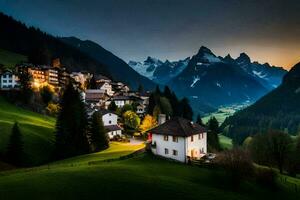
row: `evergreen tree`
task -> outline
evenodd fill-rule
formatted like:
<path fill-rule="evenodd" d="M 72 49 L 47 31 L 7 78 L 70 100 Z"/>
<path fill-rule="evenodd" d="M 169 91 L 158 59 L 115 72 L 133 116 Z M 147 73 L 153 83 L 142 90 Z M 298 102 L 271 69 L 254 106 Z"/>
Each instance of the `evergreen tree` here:
<path fill-rule="evenodd" d="M 144 92 L 144 88 L 142 84 L 139 84 L 138 89 L 138 93 L 140 94 Z"/>
<path fill-rule="evenodd" d="M 74 89 L 73 85 L 69 84 L 66 88 L 62 97 L 60 104 L 60 111 L 57 118 L 56 127 L 56 156 L 59 158 L 64 158 L 82 154 L 89 152 L 89 146 L 87 138 L 87 127 L 88 123 L 85 109 L 84 104 L 81 99 L 78 91 Z"/>
<path fill-rule="evenodd" d="M 162 96 L 162 91 L 161 93 L 159 86 L 157 85 L 155 90 L 155 94 L 160 96 L 161 94 Z"/>
<path fill-rule="evenodd" d="M 90 134 L 91 142 L 91 148 L 93 152 L 101 150 L 103 150 L 109 147 L 109 140 L 106 129 L 105 128 L 103 124 L 102 118 L 100 114 L 96 112 L 92 115 L 91 124 Z"/>
<path fill-rule="evenodd" d="M 208 132 L 207 136 L 208 144 L 209 148 L 211 148 L 211 150 L 217 150 L 217 151 L 221 149 L 218 136 L 219 130 L 219 124 L 216 118 L 215 117 L 211 117 L 208 122 Z"/>
<path fill-rule="evenodd" d="M 117 111 L 118 108 L 114 101 L 113 101 L 109 104 L 108 109 L 108 110 L 115 111 L 113 112 Z"/>
<path fill-rule="evenodd" d="M 31 98 L 33 94 L 33 92 L 31 88 L 31 77 L 26 68 L 25 70 L 21 70 L 18 74 L 20 86 L 21 91 L 21 95 L 23 103 L 27 104 L 28 103 L 29 103 Z"/>
<path fill-rule="evenodd" d="M 48 104 L 53 98 L 53 94 L 50 88 L 48 87 L 50 86 L 45 86 L 41 89 L 40 94 L 41 96 L 43 101 L 47 106 Z"/>
<path fill-rule="evenodd" d="M 153 93 L 151 93 L 149 98 L 149 102 L 148 106 L 147 111 L 148 114 L 153 115 L 153 112 L 156 105 L 155 94 Z"/>
<path fill-rule="evenodd" d="M 180 101 L 179 106 L 179 111 L 178 116 L 180 116 L 189 120 L 193 120 L 193 111 L 190 105 L 189 106 L 189 102 L 187 98 L 184 98 Z"/>
<path fill-rule="evenodd" d="M 5 155 L 5 157 L 7 162 L 17 166 L 21 166 L 22 164 L 24 154 L 23 151 L 23 146 L 22 135 L 19 129 L 18 123 L 16 122 L 15 122 L 12 128 L 12 130 L 7 148 Z"/>
<path fill-rule="evenodd" d="M 200 115 L 199 113 L 197 116 L 196 123 L 202 126 L 204 126 L 204 124 Z"/>
<path fill-rule="evenodd" d="M 95 77 L 95 75 L 93 75 L 91 79 L 89 81 L 88 85 L 88 89 L 97 89 L 97 85 Z"/>

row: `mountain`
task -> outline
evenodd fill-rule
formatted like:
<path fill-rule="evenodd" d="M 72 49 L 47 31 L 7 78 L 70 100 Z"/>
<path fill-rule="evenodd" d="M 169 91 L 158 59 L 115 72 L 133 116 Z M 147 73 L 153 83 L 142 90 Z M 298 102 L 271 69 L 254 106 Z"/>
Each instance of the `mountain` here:
<path fill-rule="evenodd" d="M 34 27 L 28 27 L 24 24 L 15 20 L 7 15 L 0 13 L 0 25 L 1 29 L 0 34 L 0 48 L 9 51 L 23 55 L 28 57 L 28 61 L 37 64 L 51 64 L 51 61 L 56 58 L 60 58 L 61 63 L 70 71 L 76 71 L 85 70 L 94 73 L 100 73 L 113 79 L 113 80 L 125 82 L 135 89 L 141 84 L 147 89 L 152 89 L 156 86 L 153 82 L 144 77 L 143 77 L 133 70 L 122 60 L 95 43 L 90 41 L 82 41 L 74 37 L 68 38 L 60 38 L 52 36 Z"/>
<path fill-rule="evenodd" d="M 267 63 L 263 64 L 261 64 L 257 62 L 251 62 L 250 57 L 245 53 L 241 53 L 239 57 L 235 60 L 232 62 L 238 65 L 246 72 L 250 75 L 252 76 L 258 81 L 263 84 L 266 88 L 271 89 L 273 89 L 277 87 L 281 82 L 283 75 L 287 72 L 281 67 L 271 66 Z"/>
<path fill-rule="evenodd" d="M 209 49 L 205 47 L 201 47 L 196 55 L 192 57 L 187 66 L 180 74 L 168 83 L 176 92 L 183 96 L 189 96 L 193 104 L 197 104 L 202 103 L 211 105 L 217 107 L 223 105 L 248 101 L 254 101 L 258 98 L 267 93 L 268 89 L 264 85 L 257 81 L 255 77 L 250 75 L 243 69 L 236 64 L 236 61 L 227 56 L 227 58 L 218 57 Z"/>
<path fill-rule="evenodd" d="M 225 120 L 222 126 L 226 131 L 227 135 L 233 138 L 240 143 L 248 136 L 271 129 L 277 129 L 282 130 L 291 134 L 296 135 L 300 130 L 300 108 L 299 104 L 300 100 L 300 63 L 297 63 L 284 77 L 281 85 L 263 97 L 255 103 L 247 108 L 238 112 L 234 115 Z"/>
<path fill-rule="evenodd" d="M 181 96 L 188 96 L 192 104 L 195 111 L 206 112 L 210 111 L 222 105 L 245 102 L 253 102 L 265 94 L 278 86 L 281 82 L 282 78 L 287 71 L 280 67 L 271 66 L 267 63 L 263 64 L 256 62 L 252 62 L 249 56 L 245 53 L 241 53 L 238 58 L 234 59 L 228 54 L 226 57 L 217 56 L 207 47 L 202 46 L 199 50 L 197 54 L 190 58 L 174 62 L 167 61 L 163 62 L 157 59 L 149 57 L 143 62 L 138 62 L 130 61 L 128 64 L 142 75 L 147 77 L 155 82 L 168 85 Z"/>
<path fill-rule="evenodd" d="M 158 59 L 151 57 L 147 57 L 146 61 L 141 62 L 131 61 L 128 62 L 128 65 L 140 74 L 159 84 L 165 84 L 173 78 L 175 77 L 183 71 L 187 65 L 190 59 L 191 58 L 187 58 L 183 60 L 175 61 L 170 62 L 172 61 L 167 60 L 164 62 Z"/>
<path fill-rule="evenodd" d="M 87 40 L 83 41 L 75 37 L 63 37 L 59 39 L 69 45 L 70 45 L 99 62 L 103 64 L 114 79 L 128 84 L 135 89 L 141 84 L 147 89 L 153 89 L 155 86 L 155 84 L 147 78 L 141 75 L 134 70 L 125 62 L 93 41 Z"/>

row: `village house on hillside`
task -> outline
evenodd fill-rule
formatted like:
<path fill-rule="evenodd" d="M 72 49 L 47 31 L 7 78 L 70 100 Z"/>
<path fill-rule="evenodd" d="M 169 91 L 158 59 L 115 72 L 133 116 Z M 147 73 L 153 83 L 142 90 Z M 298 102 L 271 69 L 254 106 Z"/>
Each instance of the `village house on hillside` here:
<path fill-rule="evenodd" d="M 105 108 L 106 106 L 106 101 L 110 98 L 108 94 L 103 90 L 97 89 L 89 89 L 85 91 L 85 96 L 84 94 L 83 100 L 92 108 L 96 107 L 101 108 Z"/>
<path fill-rule="evenodd" d="M 116 136 L 122 136 L 122 129 L 118 124 L 118 115 L 111 111 L 107 110 L 99 110 L 101 111 L 97 111 L 101 114 L 103 123 L 105 128 L 108 132 L 108 135 L 110 139 L 112 139 Z"/>
<path fill-rule="evenodd" d="M 160 125 L 148 131 L 149 135 L 149 139 L 151 143 L 151 149 L 154 154 L 164 157 L 176 160 L 182 162 L 188 162 L 193 159 L 199 159 L 207 153 L 207 132 L 205 128 L 201 126 L 186 119 L 178 117 L 165 121 L 165 116 L 160 114 L 159 119 Z"/>
<path fill-rule="evenodd" d="M 10 70 L 5 70 L 2 72 L 0 72 L 0 88 L 4 90 L 8 89 L 12 89 L 20 87 L 19 86 L 19 81 L 18 76 L 14 75 L 16 74 L 14 73 Z"/>
<path fill-rule="evenodd" d="M 121 108 L 126 104 L 131 104 L 133 103 L 142 104 L 143 102 L 144 101 L 140 98 L 136 96 L 128 96 L 122 95 L 124 96 L 115 96 L 109 99 L 109 103 L 114 102 L 117 106 L 117 107 Z"/>

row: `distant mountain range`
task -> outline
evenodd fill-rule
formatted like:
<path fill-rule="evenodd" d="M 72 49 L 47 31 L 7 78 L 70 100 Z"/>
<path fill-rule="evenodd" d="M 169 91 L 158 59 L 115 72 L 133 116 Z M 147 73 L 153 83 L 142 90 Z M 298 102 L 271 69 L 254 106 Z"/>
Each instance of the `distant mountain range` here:
<path fill-rule="evenodd" d="M 130 67 L 129 67 L 127 63 L 102 47 L 98 44 L 92 41 L 88 40 L 83 41 L 75 37 L 63 37 L 59 39 L 69 45 L 75 48 L 94 59 L 105 66 L 107 71 L 110 73 L 114 80 L 118 80 L 128 84 L 133 88 L 131 89 L 137 89 L 138 85 L 143 85 L 144 88 L 149 89 L 153 89 L 156 85 L 146 77 L 142 76 Z"/>
<path fill-rule="evenodd" d="M 155 88 L 155 84 L 147 78 L 142 76 L 133 70 L 122 60 L 92 41 L 82 41 L 74 37 L 66 38 L 61 38 L 55 37 L 43 32 L 36 28 L 27 26 L 0 12 L 0 26 L 2 27 L 0 33 L 0 49 L 6 50 L 23 55 L 28 57 L 30 63 L 32 61 L 31 57 L 35 57 L 35 61 L 40 62 L 34 64 L 51 64 L 51 59 L 60 58 L 61 63 L 71 71 L 81 71 L 79 70 L 89 71 L 92 73 L 99 73 L 109 77 L 116 81 L 121 81 L 128 84 L 133 89 L 137 89 L 140 84 L 145 88 L 150 90 Z"/>
<path fill-rule="evenodd" d="M 209 108 L 217 107 L 222 105 L 245 102 L 246 101 L 252 102 L 278 86 L 281 82 L 282 78 L 287 71 L 280 67 L 271 66 L 267 63 L 263 64 L 256 62 L 251 62 L 249 56 L 242 52 L 237 59 L 233 59 L 230 55 L 224 57 L 216 56 L 210 49 L 202 46 L 196 55 L 186 59 L 174 62 L 167 61 L 163 62 L 157 59 L 149 57 L 143 62 L 137 62 L 131 61 L 127 64 L 142 75 L 147 77 L 157 83 L 162 83 L 170 86 L 181 96 L 188 96 L 194 108 L 198 111 L 202 111 L 206 112 Z"/>
<path fill-rule="evenodd" d="M 247 108 L 238 112 L 234 115 L 225 120 L 223 127 L 228 136 L 235 138 L 239 142 L 241 142 L 248 136 L 271 129 L 275 129 L 284 131 L 294 135 L 298 134 L 300 130 L 300 63 L 297 63 L 284 77 L 281 85 L 263 97 L 255 103 Z"/>
<path fill-rule="evenodd" d="M 164 62 L 158 59 L 151 57 L 147 57 L 147 58 L 144 62 L 129 61 L 129 66 L 131 67 L 140 74 L 152 80 L 158 84 L 164 84 L 168 83 L 171 79 L 175 77 L 179 74 L 185 69 L 188 64 L 191 58 L 187 58 L 183 60 L 176 61 L 170 62 L 171 61 L 167 60 Z"/>

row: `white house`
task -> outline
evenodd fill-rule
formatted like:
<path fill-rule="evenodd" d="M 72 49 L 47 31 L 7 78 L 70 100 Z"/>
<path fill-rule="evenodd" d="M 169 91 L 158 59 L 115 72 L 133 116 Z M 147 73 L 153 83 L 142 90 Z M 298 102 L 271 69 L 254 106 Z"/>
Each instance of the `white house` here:
<path fill-rule="evenodd" d="M 151 142 L 151 149 L 154 154 L 164 157 L 176 160 L 182 162 L 187 162 L 191 159 L 199 159 L 207 153 L 207 132 L 205 128 L 184 118 L 177 117 L 163 123 L 160 125 L 148 131 Z"/>
<path fill-rule="evenodd" d="M 12 72 L 8 70 L 6 71 L 5 72 L 1 74 L 0 79 L 0 87 L 1 89 L 5 89 L 18 88 L 19 86 L 19 79 L 17 75 L 16 75 Z"/>
<path fill-rule="evenodd" d="M 122 136 L 122 128 L 118 125 L 117 121 L 118 119 L 118 115 L 108 110 L 100 110 L 99 113 L 101 114 L 103 123 L 105 128 L 108 130 L 108 135 L 110 139 L 117 135 Z"/>
<path fill-rule="evenodd" d="M 110 96 L 111 96 L 115 93 L 114 92 L 112 89 L 112 85 L 110 83 L 106 82 L 103 82 L 99 84 L 98 89 L 105 91 L 105 93 L 109 95 Z"/>

